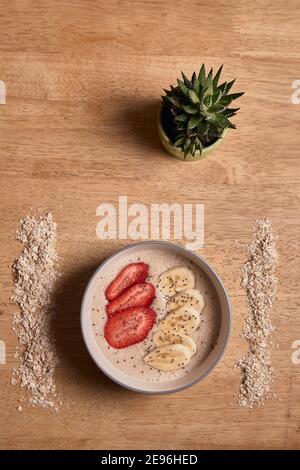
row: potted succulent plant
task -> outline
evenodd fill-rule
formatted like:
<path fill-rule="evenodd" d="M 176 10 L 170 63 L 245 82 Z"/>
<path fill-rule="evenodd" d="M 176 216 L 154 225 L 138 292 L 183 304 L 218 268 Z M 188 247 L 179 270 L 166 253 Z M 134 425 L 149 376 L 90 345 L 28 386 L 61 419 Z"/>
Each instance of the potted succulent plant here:
<path fill-rule="evenodd" d="M 159 135 L 163 145 L 170 154 L 178 159 L 193 161 L 201 159 L 215 148 L 227 134 L 228 128 L 236 128 L 229 119 L 236 114 L 239 109 L 229 107 L 234 100 L 243 95 L 243 93 L 229 93 L 235 81 L 219 83 L 223 65 L 219 69 L 213 77 L 213 69 L 206 75 L 205 65 L 203 64 L 198 75 L 194 72 L 190 81 L 182 72 L 182 80 L 178 79 L 176 88 L 171 85 L 170 90 L 164 90 L 166 94 L 162 97 L 162 101 L 158 117 L 158 125 Z"/>

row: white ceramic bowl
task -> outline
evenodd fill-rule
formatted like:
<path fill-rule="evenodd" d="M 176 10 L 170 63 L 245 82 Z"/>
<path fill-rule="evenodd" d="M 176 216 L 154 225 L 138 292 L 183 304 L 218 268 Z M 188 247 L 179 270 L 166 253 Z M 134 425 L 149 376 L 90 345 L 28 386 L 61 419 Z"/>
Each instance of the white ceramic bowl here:
<path fill-rule="evenodd" d="M 81 310 L 81 325 L 84 341 L 91 356 L 102 372 L 115 382 L 133 391 L 150 394 L 158 394 L 173 393 L 182 390 L 195 384 L 208 375 L 218 363 L 224 352 L 228 341 L 231 325 L 231 310 L 228 295 L 222 282 L 214 270 L 209 266 L 205 260 L 196 254 L 174 243 L 161 241 L 146 241 L 127 246 L 116 252 L 104 261 L 96 271 L 90 280 L 87 287 L 83 298 Z M 93 293 L 94 293 L 96 280 L 100 272 L 106 270 L 118 260 L 125 255 L 136 253 L 142 249 L 151 250 L 164 249 L 175 253 L 191 261 L 203 271 L 213 285 L 219 300 L 221 318 L 219 334 L 216 346 L 214 348 L 204 361 L 189 371 L 185 376 L 165 382 L 157 382 L 153 383 L 141 377 L 137 378 L 127 374 L 119 369 L 111 363 L 101 350 L 97 343 L 92 327 L 92 321 L 91 317 Z"/>

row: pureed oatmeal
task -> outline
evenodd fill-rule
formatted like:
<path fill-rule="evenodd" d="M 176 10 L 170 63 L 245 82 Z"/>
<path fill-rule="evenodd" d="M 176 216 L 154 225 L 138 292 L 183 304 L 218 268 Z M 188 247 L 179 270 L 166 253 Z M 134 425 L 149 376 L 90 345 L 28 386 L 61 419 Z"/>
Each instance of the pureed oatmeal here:
<path fill-rule="evenodd" d="M 220 308 L 217 294 L 212 284 L 202 270 L 192 262 L 166 249 L 142 250 L 136 253 L 125 255 L 108 268 L 99 272 L 95 284 L 92 305 L 92 325 L 97 343 L 104 354 L 112 364 L 127 374 L 153 382 L 163 382 L 184 376 L 192 369 L 207 358 L 214 347 L 218 338 L 220 327 Z M 156 348 L 153 338 L 161 321 L 165 318 L 167 311 L 166 307 L 170 296 L 163 294 L 158 287 L 160 275 L 169 269 L 181 267 L 191 268 L 195 276 L 195 289 L 199 290 L 204 297 L 205 305 L 200 315 L 200 323 L 196 330 L 189 335 L 197 346 L 197 350 L 188 364 L 176 370 L 168 371 L 158 370 L 144 362 L 144 357 Z M 129 264 L 143 262 L 149 265 L 149 274 L 145 282 L 153 283 L 155 290 L 155 297 L 150 307 L 156 312 L 156 319 L 153 327 L 144 341 L 121 349 L 116 349 L 109 345 L 104 336 L 104 330 L 107 320 L 106 306 L 108 302 L 105 296 L 105 291 L 107 287 L 123 268 Z"/>

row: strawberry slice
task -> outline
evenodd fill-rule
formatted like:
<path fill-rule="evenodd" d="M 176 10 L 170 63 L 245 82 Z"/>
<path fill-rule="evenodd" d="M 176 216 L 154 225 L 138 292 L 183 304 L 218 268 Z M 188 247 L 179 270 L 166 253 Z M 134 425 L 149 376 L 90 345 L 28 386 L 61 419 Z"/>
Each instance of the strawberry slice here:
<path fill-rule="evenodd" d="M 113 300 L 113 301 L 106 305 L 106 309 L 108 316 L 112 316 L 114 314 L 118 311 L 132 307 L 139 307 L 150 306 L 155 296 L 155 290 L 154 286 L 150 283 L 140 283 L 132 286 L 127 289 L 120 295 Z"/>
<path fill-rule="evenodd" d="M 104 331 L 104 336 L 109 345 L 117 349 L 125 348 L 129 346 L 140 342 L 144 340 L 153 326 L 156 318 L 156 313 L 152 308 L 144 307 L 133 307 L 118 312 L 108 319 Z"/>
<path fill-rule="evenodd" d="M 109 285 L 106 290 L 105 293 L 107 300 L 111 301 L 122 293 L 126 289 L 135 284 L 144 282 L 148 276 L 149 266 L 142 262 L 137 263 L 132 263 L 126 266 Z"/>

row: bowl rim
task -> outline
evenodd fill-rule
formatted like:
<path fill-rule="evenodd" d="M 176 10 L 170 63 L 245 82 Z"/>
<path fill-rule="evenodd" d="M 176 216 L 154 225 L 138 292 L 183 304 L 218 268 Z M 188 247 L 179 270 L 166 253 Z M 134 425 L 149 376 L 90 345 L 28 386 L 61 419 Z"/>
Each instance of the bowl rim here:
<path fill-rule="evenodd" d="M 191 250 L 186 249 L 185 247 L 176 243 L 163 240 L 147 240 L 128 244 L 115 251 L 104 260 L 95 271 L 90 278 L 88 282 L 81 302 L 80 319 L 81 331 L 84 343 L 90 356 L 101 372 L 111 380 L 117 384 L 131 391 L 149 395 L 163 395 L 176 393 L 189 388 L 200 382 L 209 375 L 221 360 L 227 348 L 232 328 L 232 309 L 229 297 L 225 287 L 221 279 L 217 273 L 204 258 Z M 90 345 L 85 331 L 84 320 L 86 314 L 84 310 L 85 303 L 90 290 L 91 285 L 101 269 L 102 269 L 116 257 L 132 248 L 145 247 L 145 245 L 159 245 L 166 248 L 171 246 L 181 251 L 183 256 L 187 253 L 194 258 L 195 262 L 199 261 L 204 264 L 209 272 L 217 281 L 220 287 L 223 292 L 226 305 L 226 310 L 228 317 L 228 325 L 225 337 L 223 341 L 223 346 L 206 371 L 190 382 L 186 384 L 170 390 L 146 390 L 129 385 L 119 380 L 101 366 L 101 362 L 94 353 Z"/>

